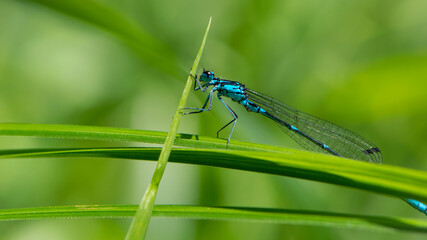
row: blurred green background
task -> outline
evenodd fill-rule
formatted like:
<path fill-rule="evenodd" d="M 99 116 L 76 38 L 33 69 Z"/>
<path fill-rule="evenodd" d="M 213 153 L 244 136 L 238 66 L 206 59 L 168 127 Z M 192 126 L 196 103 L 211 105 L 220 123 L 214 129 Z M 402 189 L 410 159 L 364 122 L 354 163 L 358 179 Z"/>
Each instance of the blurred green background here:
<path fill-rule="evenodd" d="M 180 1 L 167 0 L 147 1 L 99 1 L 55 0 L 17 1 L 2 0 L 0 4 L 0 122 L 11 122 L 92 125 L 168 131 L 186 79 L 210 16 L 213 21 L 201 65 L 224 78 L 240 81 L 250 88 L 263 92 L 303 111 L 313 114 L 359 133 L 377 144 L 384 154 L 384 163 L 427 170 L 427 0 L 366 0 L 356 1 L 285 0 L 259 1 L 254 0 Z M 424 217 L 399 199 L 310 181 L 238 171 L 187 165 L 168 164 L 157 200 L 157 204 L 181 204 L 268 207 L 407 217 Z M 95 159 L 7 159 L 0 162 L 0 208 L 12 208 L 82 204 L 137 204 L 151 178 L 155 162 Z M 299 226 L 173 219 L 153 219 L 146 239 L 425 239 L 424 235 L 404 233 L 386 233 Z M 131 219 L 90 219 L 11 222 L 0 222 L 0 239 L 123 239 Z M 289 147 L 299 148 L 272 122 L 231 103 L 240 118 L 232 139 Z M 216 101 L 212 112 L 184 117 L 179 132 L 214 136 L 220 127 L 230 120 L 229 112 Z M 142 146 L 133 144 L 1 136 L 1 149 L 39 148 L 45 147 Z M 188 106 L 200 107 L 206 96 L 198 92 L 191 95 Z"/>

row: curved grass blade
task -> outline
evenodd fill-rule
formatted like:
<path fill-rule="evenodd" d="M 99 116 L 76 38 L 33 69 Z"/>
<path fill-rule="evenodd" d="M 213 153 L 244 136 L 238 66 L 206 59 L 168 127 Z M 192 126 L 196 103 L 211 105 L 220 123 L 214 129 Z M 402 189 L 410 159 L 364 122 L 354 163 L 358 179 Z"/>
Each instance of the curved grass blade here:
<path fill-rule="evenodd" d="M 108 141 L 139 142 L 160 144 L 164 144 L 167 134 L 166 132 L 152 131 L 118 128 L 91 126 L 73 125 L 38 124 L 14 123 L 0 123 L 0 135 L 15 136 L 26 136 L 43 137 L 67 139 L 95 140 Z M 194 147 L 210 149 L 226 149 L 226 141 L 221 139 L 187 134 L 177 134 L 176 139 L 174 144 L 179 146 Z M 285 151 L 280 147 L 237 141 L 233 140 L 230 144 L 229 149 L 260 151 Z"/>
<path fill-rule="evenodd" d="M 174 162 L 218 167 L 294 177 L 349 187 L 400 197 L 412 198 L 427 201 L 427 172 L 386 165 L 381 166 L 317 153 L 293 150 L 286 152 L 254 152 L 230 150 L 184 149 L 174 149 L 171 153 L 169 161 Z M 0 158 L 66 157 L 100 157 L 147 160 L 157 160 L 160 152 L 160 148 L 101 148 L 97 149 L 37 149 L 0 151 Z"/>
<path fill-rule="evenodd" d="M 404 218 L 392 217 L 369 216 L 350 214 L 337 214 L 325 212 L 298 210 L 259 208 L 229 207 L 191 206 L 187 205 L 156 205 L 153 209 L 153 217 L 167 217 L 191 219 L 216 220 L 239 221 L 264 222 L 279 224 L 287 224 L 307 226 L 318 226 L 377 231 L 389 231 L 400 230 L 427 233 L 427 221 Z M 134 216 L 138 206 L 136 205 L 78 205 L 76 206 L 65 206 L 13 209 L 8 209 L 0 210 L 0 221 L 34 220 L 47 219 L 78 218 L 128 218 Z"/>

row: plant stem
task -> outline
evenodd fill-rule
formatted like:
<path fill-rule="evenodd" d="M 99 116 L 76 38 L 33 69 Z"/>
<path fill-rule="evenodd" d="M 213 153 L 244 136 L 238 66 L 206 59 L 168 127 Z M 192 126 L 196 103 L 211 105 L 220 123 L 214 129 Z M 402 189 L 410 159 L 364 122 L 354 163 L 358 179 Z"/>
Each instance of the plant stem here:
<path fill-rule="evenodd" d="M 181 109 L 185 107 L 188 96 L 191 90 L 192 82 L 192 78 L 196 73 L 198 66 L 205 44 L 207 36 L 209 31 L 212 18 L 210 18 L 202 43 L 198 53 L 196 57 L 189 75 L 182 95 L 168 134 L 158 160 L 156 168 L 151 181 L 142 199 L 133 221 L 126 236 L 126 240 L 131 240 L 144 239 L 148 228 L 149 221 L 151 217 L 159 185 L 167 164 L 173 145 L 181 118 L 182 114 Z"/>

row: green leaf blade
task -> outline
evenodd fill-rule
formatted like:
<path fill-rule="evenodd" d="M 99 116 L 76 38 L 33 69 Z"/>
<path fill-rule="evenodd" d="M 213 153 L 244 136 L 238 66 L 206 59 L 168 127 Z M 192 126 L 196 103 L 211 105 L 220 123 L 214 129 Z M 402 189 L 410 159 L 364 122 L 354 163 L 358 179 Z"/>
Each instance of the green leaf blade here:
<path fill-rule="evenodd" d="M 377 165 L 345 159 L 327 155 L 293 150 L 278 152 L 271 152 L 204 149 L 173 149 L 170 156 L 170 162 L 202 165 L 271 174 L 298 178 L 316 181 L 354 188 L 399 197 L 414 198 L 418 200 L 427 202 L 427 174 L 422 171 L 387 165 Z M 69 157 L 94 157 L 128 159 L 147 160 L 156 161 L 160 153 L 160 148 L 109 148 L 87 149 L 40 149 L 6 150 L 0 151 L 0 158 Z"/>
<path fill-rule="evenodd" d="M 370 216 L 351 214 L 339 214 L 326 212 L 299 210 L 260 208 L 230 207 L 194 206 L 188 205 L 155 205 L 153 211 L 153 217 L 190 219 L 236 221 L 264 222 L 278 224 L 287 224 L 303 226 L 316 226 L 375 231 L 393 231 L 400 230 L 423 233 L 427 233 L 427 220 L 392 217 Z M 79 218 L 129 218 L 135 215 L 138 205 L 77 205 L 73 206 L 41 207 L 37 208 L 10 209 L 0 210 L 0 221 L 11 221 L 34 220 L 48 219 Z"/>
<path fill-rule="evenodd" d="M 73 125 L 45 124 L 11 123 L 0 123 L 0 135 L 11 136 L 27 136 L 52 138 L 90 140 L 133 142 L 139 142 L 159 144 L 164 144 L 167 134 L 163 132 L 142 130 L 119 128 L 93 126 Z M 226 149 L 226 141 L 216 138 L 186 134 L 177 134 L 175 142 L 175 145 L 190 147 L 196 147 L 208 149 Z M 232 140 L 229 149 L 259 151 L 283 151 L 284 148 L 260 144 L 257 144 Z"/>
<path fill-rule="evenodd" d="M 176 138 L 178 128 L 182 115 L 181 109 L 185 107 L 192 84 L 192 76 L 194 76 L 197 70 L 205 44 L 210 29 L 212 18 L 210 18 L 209 22 L 204 35 L 201 46 L 195 59 L 189 75 L 176 111 L 169 131 L 167 137 L 166 135 L 165 143 L 160 153 L 152 179 L 142 199 L 133 221 L 126 236 L 127 240 L 145 239 L 146 234 L 152 213 L 158 189 L 168 161 L 174 143 Z"/>

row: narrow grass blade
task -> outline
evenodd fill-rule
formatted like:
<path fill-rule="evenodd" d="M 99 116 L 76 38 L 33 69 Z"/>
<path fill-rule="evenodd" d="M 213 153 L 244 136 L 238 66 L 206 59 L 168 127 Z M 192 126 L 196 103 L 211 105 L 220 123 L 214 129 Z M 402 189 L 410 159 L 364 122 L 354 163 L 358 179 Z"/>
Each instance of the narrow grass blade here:
<path fill-rule="evenodd" d="M 317 153 L 293 150 L 278 152 L 254 152 L 230 150 L 184 149 L 174 149 L 171 153 L 169 161 L 174 162 L 218 167 L 294 177 L 322 182 L 385 194 L 397 197 L 418 199 L 427 202 L 427 172 L 386 165 L 378 165 L 355 161 Z M 0 158 L 69 157 L 100 157 L 149 160 L 157 160 L 160 153 L 160 148 L 100 148 L 98 149 L 36 149 L 6 150 L 0 151 Z"/>
<path fill-rule="evenodd" d="M 155 201 L 159 185 L 167 164 L 177 133 L 182 114 L 181 109 L 184 108 L 189 94 L 191 90 L 192 82 L 192 78 L 196 73 L 198 66 L 205 44 L 210 27 L 212 18 L 210 18 L 201 46 L 194 62 L 183 91 L 183 93 L 178 105 L 172 124 L 159 157 L 156 168 L 151 181 L 142 199 L 134 219 L 127 234 L 126 239 L 131 240 L 143 239 L 145 238 Z"/>
<path fill-rule="evenodd" d="M 153 209 L 152 217 L 162 217 L 192 219 L 215 220 L 238 221 L 265 222 L 277 224 L 287 224 L 305 226 L 320 226 L 362 230 L 379 231 L 389 231 L 400 230 L 425 233 L 427 232 L 427 220 L 413 219 L 394 217 L 369 216 L 350 214 L 338 214 L 326 212 L 262 208 L 226 207 L 192 206 L 186 205 L 156 205 Z M 0 221 L 34 220 L 47 219 L 80 218 L 129 218 L 135 215 L 138 205 L 78 205 L 76 206 L 66 206 L 12 209 L 8 209 L 0 210 Z"/>
<path fill-rule="evenodd" d="M 15 123 L 0 123 L 0 135 L 13 136 L 26 136 L 43 137 L 67 139 L 97 140 L 108 141 L 138 142 L 164 144 L 167 134 L 166 132 L 151 131 L 119 128 L 73 125 L 38 124 Z M 194 147 L 210 149 L 226 149 L 226 140 L 216 138 L 187 134 L 177 134 L 175 144 L 179 146 Z M 257 144 L 232 140 L 228 149 L 260 151 L 283 151 L 284 148 L 260 144 Z"/>

